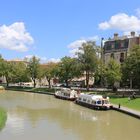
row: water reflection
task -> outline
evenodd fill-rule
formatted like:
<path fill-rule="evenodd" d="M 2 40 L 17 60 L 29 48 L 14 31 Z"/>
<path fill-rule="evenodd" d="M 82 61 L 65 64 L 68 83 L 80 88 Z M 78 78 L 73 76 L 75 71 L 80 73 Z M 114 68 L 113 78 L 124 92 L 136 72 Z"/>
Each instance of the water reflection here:
<path fill-rule="evenodd" d="M 0 134 L 0 139 L 9 140 L 7 139 L 14 140 L 23 140 L 27 139 L 34 140 L 47 140 L 45 139 L 53 140 L 57 139 L 66 140 L 64 139 L 71 140 L 116 140 L 120 139 L 127 140 L 134 139 L 139 139 L 140 135 L 138 131 L 139 131 L 140 127 L 140 121 L 136 119 L 120 113 L 113 111 L 96 111 L 82 107 L 71 102 L 56 99 L 52 96 L 40 95 L 36 94 L 24 93 L 13 92 L 9 92 L 0 96 L 0 105 L 4 107 L 7 111 L 7 119 L 6 126 Z"/>

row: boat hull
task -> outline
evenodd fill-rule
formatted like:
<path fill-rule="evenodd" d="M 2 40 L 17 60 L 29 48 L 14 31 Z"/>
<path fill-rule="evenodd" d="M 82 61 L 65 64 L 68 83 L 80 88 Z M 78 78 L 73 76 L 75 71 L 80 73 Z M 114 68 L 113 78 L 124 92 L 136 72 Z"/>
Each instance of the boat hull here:
<path fill-rule="evenodd" d="M 55 95 L 54 95 L 56 98 L 66 100 L 71 101 L 75 101 L 77 99 L 75 98 L 71 98 L 63 96 Z"/>
<path fill-rule="evenodd" d="M 82 106 L 92 109 L 97 110 L 108 110 L 112 108 L 112 106 L 109 107 L 105 106 L 101 106 L 90 104 L 80 101 L 76 100 L 75 103 Z"/>

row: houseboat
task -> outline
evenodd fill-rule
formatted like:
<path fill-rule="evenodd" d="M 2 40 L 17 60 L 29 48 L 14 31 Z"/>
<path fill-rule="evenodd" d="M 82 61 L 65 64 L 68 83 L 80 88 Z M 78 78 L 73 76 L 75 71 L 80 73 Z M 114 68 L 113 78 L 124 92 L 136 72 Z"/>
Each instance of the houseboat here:
<path fill-rule="evenodd" d="M 69 89 L 70 88 L 63 88 L 60 90 L 55 92 L 54 96 L 57 98 L 66 100 L 75 101 L 78 96 L 77 91 Z"/>
<path fill-rule="evenodd" d="M 102 110 L 107 110 L 112 108 L 113 107 L 109 102 L 109 97 L 105 98 L 101 95 L 87 94 L 81 93 L 77 99 L 76 98 L 76 103 L 83 106 L 93 109 Z"/>

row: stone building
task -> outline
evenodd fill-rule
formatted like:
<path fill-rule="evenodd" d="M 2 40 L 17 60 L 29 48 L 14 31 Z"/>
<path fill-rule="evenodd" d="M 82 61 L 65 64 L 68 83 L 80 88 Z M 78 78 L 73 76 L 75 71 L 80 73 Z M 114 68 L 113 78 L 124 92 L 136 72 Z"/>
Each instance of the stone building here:
<path fill-rule="evenodd" d="M 136 32 L 130 32 L 132 33 L 129 36 L 125 36 L 119 37 L 117 33 L 114 34 L 114 38 L 110 39 L 109 39 L 106 41 L 105 42 L 103 48 L 103 60 L 105 64 L 109 62 L 108 61 L 111 59 L 109 58 L 114 58 L 118 63 L 122 63 L 128 55 L 129 49 L 135 45 L 140 45 L 140 36 L 136 36 L 135 33 Z"/>

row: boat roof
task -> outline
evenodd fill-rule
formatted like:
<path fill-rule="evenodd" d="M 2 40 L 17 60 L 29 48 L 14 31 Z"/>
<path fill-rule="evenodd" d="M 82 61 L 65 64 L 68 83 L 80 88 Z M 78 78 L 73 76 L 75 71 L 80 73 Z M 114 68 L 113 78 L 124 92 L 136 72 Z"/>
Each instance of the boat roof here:
<path fill-rule="evenodd" d="M 98 95 L 88 94 L 80 94 L 80 96 L 78 97 L 86 98 L 94 100 L 101 99 L 103 99 L 103 96 L 102 95 Z"/>
<path fill-rule="evenodd" d="M 69 88 L 61 88 L 61 92 L 67 93 L 70 94 L 71 89 Z"/>

